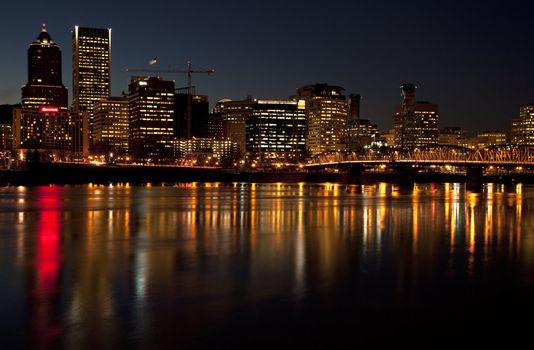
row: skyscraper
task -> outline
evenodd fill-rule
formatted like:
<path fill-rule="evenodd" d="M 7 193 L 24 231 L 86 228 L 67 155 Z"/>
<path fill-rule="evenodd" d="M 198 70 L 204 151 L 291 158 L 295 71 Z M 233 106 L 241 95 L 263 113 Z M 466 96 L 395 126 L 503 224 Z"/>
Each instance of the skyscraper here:
<path fill-rule="evenodd" d="M 241 101 L 233 101 L 229 99 L 221 99 L 216 105 L 214 109 L 214 114 L 220 114 L 223 138 L 228 138 L 237 143 L 239 153 L 242 157 L 246 152 L 246 119 L 251 114 L 252 104 L 252 99 L 249 99 Z"/>
<path fill-rule="evenodd" d="M 345 146 L 345 137 L 348 115 L 348 110 L 347 101 L 344 93 L 345 89 L 338 86 L 332 86 L 325 84 L 316 84 L 302 87 L 297 90 L 298 98 L 305 101 L 306 105 L 307 125 L 306 147 L 310 155 L 313 156 L 328 152 L 339 152 L 344 150 Z"/>
<path fill-rule="evenodd" d="M 305 156 L 306 146 L 306 124 L 305 101 L 293 100 L 252 99 L 250 113 L 246 120 L 246 151 L 250 159 L 260 163 L 287 162 L 297 162 Z"/>
<path fill-rule="evenodd" d="M 209 108 L 208 96 L 204 95 L 195 95 L 194 93 L 191 97 L 191 137 L 202 138 L 208 137 L 208 130 Z M 187 138 L 188 134 L 188 124 L 187 120 L 188 106 L 188 95 L 183 93 L 177 93 L 175 96 L 174 109 L 175 107 L 175 135 L 179 138 Z"/>
<path fill-rule="evenodd" d="M 43 107 L 57 108 L 59 110 L 67 110 L 68 106 L 68 92 L 62 82 L 62 76 L 61 53 L 60 47 L 53 41 L 44 24 L 37 38 L 37 40 L 31 43 L 28 49 L 28 82 L 22 89 L 22 109 L 39 109 Z"/>
<path fill-rule="evenodd" d="M 162 80 L 156 77 L 133 77 L 129 85 L 129 108 L 130 112 L 129 139 L 129 151 L 135 159 L 143 161 L 148 161 L 149 159 L 153 162 L 168 160 L 172 157 L 173 152 L 174 134 L 174 82 Z"/>
<path fill-rule="evenodd" d="M 129 126 L 129 113 L 128 98 L 124 97 L 110 97 L 96 103 L 93 110 L 94 119 L 93 132 L 93 148 L 96 152 L 101 153 L 115 152 L 118 155 L 124 155 L 128 152 Z"/>
<path fill-rule="evenodd" d="M 87 111 L 91 114 L 94 104 L 99 101 L 106 99 L 111 95 L 111 29 L 90 28 L 75 26 L 72 32 L 72 51 L 73 59 L 72 63 L 73 79 L 73 99 L 72 104 L 74 112 L 83 112 Z M 91 120 L 92 125 L 92 116 L 90 116 Z"/>
<path fill-rule="evenodd" d="M 438 144 L 439 134 L 438 124 L 439 118 L 439 114 L 438 105 L 425 101 L 416 101 L 416 97 L 415 93 L 416 87 L 414 84 L 403 84 L 401 87 L 401 94 L 402 100 L 401 104 L 396 106 L 394 117 L 395 145 L 403 149 L 410 149 Z"/>
<path fill-rule="evenodd" d="M 68 112 L 68 91 L 62 83 L 61 62 L 61 51 L 59 47 L 52 39 L 44 24 L 37 40 L 31 43 L 28 52 L 28 82 L 22 89 L 22 103 L 21 108 L 14 108 L 13 129 L 13 147 L 21 151 L 38 149 L 42 154 L 57 155 L 65 151 L 78 153 L 82 152 L 82 136 L 83 120 L 80 115 L 73 115 Z"/>
<path fill-rule="evenodd" d="M 521 107 L 520 109 L 519 118 L 513 119 L 512 123 L 511 142 L 516 145 L 523 145 L 534 146 L 534 104 L 530 104 Z"/>

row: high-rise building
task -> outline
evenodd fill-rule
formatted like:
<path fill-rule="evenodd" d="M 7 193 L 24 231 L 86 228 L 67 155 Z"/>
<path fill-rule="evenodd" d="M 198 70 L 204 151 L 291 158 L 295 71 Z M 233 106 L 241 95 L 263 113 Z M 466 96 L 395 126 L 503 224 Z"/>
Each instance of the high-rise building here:
<path fill-rule="evenodd" d="M 129 85 L 129 113 L 130 117 L 129 132 L 129 152 L 136 159 L 141 161 L 162 162 L 170 160 L 173 154 L 174 132 L 174 81 L 166 81 L 156 77 L 133 77 Z"/>
<path fill-rule="evenodd" d="M 229 99 L 223 99 L 219 101 L 214 109 L 214 114 L 220 114 L 223 136 L 224 138 L 228 138 L 237 143 L 239 154 L 243 156 L 246 152 L 246 119 L 251 114 L 252 104 L 253 104 L 252 99 L 237 101 L 233 101 Z"/>
<path fill-rule="evenodd" d="M 174 155 L 182 164 L 194 165 L 229 166 L 236 158 L 238 153 L 237 150 L 237 145 L 234 141 L 227 139 L 197 138 L 187 139 L 183 138 L 178 140 L 175 142 Z"/>
<path fill-rule="evenodd" d="M 306 144 L 307 150 L 312 157 L 326 152 L 339 152 L 345 150 L 345 137 L 348 115 L 348 108 L 346 99 L 343 88 L 338 86 L 332 86 L 325 84 L 316 84 L 302 87 L 297 90 L 298 99 L 305 101 L 306 109 L 307 129 Z"/>
<path fill-rule="evenodd" d="M 37 40 L 31 43 L 28 49 L 28 81 L 26 85 L 22 87 L 22 108 L 37 110 L 44 106 L 55 108 L 66 111 L 68 107 L 68 92 L 62 82 L 62 63 L 60 47 L 53 41 L 44 24 L 37 38 Z"/>
<path fill-rule="evenodd" d="M 360 119 L 355 123 L 351 124 L 347 129 L 348 138 L 347 143 L 347 151 L 356 151 L 362 147 L 367 147 L 371 145 L 374 141 L 378 141 L 380 136 L 377 125 L 376 124 L 372 124 L 370 120 L 366 119 Z"/>
<path fill-rule="evenodd" d="M 246 120 L 246 150 L 250 160 L 254 160 L 260 163 L 270 163 L 282 161 L 287 162 L 297 162 L 305 157 L 306 147 L 306 123 L 305 102 L 302 100 L 280 100 L 252 99 L 250 113 Z"/>
<path fill-rule="evenodd" d="M 222 100 L 217 104 L 214 113 L 220 113 L 223 127 L 223 135 L 237 143 L 241 155 L 246 155 L 252 160 L 262 163 L 267 163 L 277 161 L 295 161 L 305 156 L 305 141 L 306 119 L 304 101 L 290 100 L 274 100 L 249 98 L 241 101 Z"/>
<path fill-rule="evenodd" d="M 494 146 L 503 145 L 507 143 L 507 136 L 505 132 L 499 131 L 485 131 L 477 134 L 477 147 L 482 148 Z"/>
<path fill-rule="evenodd" d="M 209 108 L 208 96 L 202 95 L 191 95 L 191 137 L 202 138 L 208 137 L 208 130 Z M 187 125 L 188 95 L 183 93 L 175 94 L 175 135 L 179 138 L 187 138 L 188 134 Z"/>
<path fill-rule="evenodd" d="M 438 144 L 438 134 L 439 136 L 438 124 L 439 116 L 438 105 L 425 101 L 416 101 L 415 94 L 416 88 L 414 84 L 402 84 L 401 89 L 402 103 L 396 106 L 394 118 L 395 142 L 395 146 L 405 149 L 435 145 Z"/>
<path fill-rule="evenodd" d="M 83 115 L 68 112 L 68 91 L 62 83 L 61 58 L 61 49 L 52 39 L 44 24 L 37 40 L 30 45 L 28 52 L 28 82 L 22 89 L 22 103 L 21 108 L 15 108 L 13 115 L 13 148 L 20 151 L 29 150 L 38 150 L 42 153 L 51 153 L 65 158 L 67 154 L 81 153 L 83 146 Z"/>
<path fill-rule="evenodd" d="M 208 137 L 218 139 L 220 139 L 224 138 L 223 125 L 223 121 L 221 113 L 213 111 L 213 112 L 209 114 L 208 119 Z"/>
<path fill-rule="evenodd" d="M 511 143 L 517 145 L 521 145 L 534 146 L 534 104 L 530 104 L 520 108 L 519 118 L 517 118 L 512 120 Z"/>
<path fill-rule="evenodd" d="M 94 104 L 99 101 L 106 99 L 111 95 L 111 29 L 90 28 L 75 26 L 72 32 L 72 48 L 73 96 L 72 107 L 75 112 L 92 112 Z M 91 115 L 91 124 L 93 119 Z"/>
<path fill-rule="evenodd" d="M 439 145 L 448 146 L 454 146 L 469 147 L 469 139 L 467 134 L 467 130 L 463 129 L 459 127 L 444 127 L 439 130 L 438 143 Z"/>
<path fill-rule="evenodd" d="M 118 155 L 124 155 L 128 152 L 129 132 L 129 106 L 127 97 L 110 97 L 95 103 L 93 110 L 94 119 L 93 132 L 93 148 L 96 153 L 105 153 L 114 152 Z"/>

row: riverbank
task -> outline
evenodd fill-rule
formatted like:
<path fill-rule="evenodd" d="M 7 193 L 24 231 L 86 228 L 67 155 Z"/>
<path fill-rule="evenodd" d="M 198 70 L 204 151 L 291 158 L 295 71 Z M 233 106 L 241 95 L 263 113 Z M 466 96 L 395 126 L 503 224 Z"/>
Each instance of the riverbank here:
<path fill-rule="evenodd" d="M 91 183 L 98 184 L 121 183 L 139 184 L 152 183 L 211 182 L 244 182 L 267 183 L 278 182 L 293 183 L 304 182 L 319 183 L 324 182 L 347 183 L 373 183 L 377 182 L 398 183 L 405 183 L 416 182 L 420 183 L 437 182 L 457 182 L 461 183 L 466 181 L 466 175 L 454 174 L 417 173 L 407 178 L 394 173 L 363 173 L 356 179 L 349 178 L 348 174 L 341 172 L 337 173 L 318 171 L 313 172 L 299 171 L 276 171 L 270 172 L 248 171 L 237 171 L 233 169 L 163 166 L 116 166 L 84 164 L 56 163 L 42 163 L 25 170 L 0 170 L 0 185 L 26 186 L 56 184 L 84 184 Z M 483 182 L 512 183 L 534 183 L 534 176 L 527 174 L 521 176 L 517 174 L 510 175 L 484 176 Z"/>

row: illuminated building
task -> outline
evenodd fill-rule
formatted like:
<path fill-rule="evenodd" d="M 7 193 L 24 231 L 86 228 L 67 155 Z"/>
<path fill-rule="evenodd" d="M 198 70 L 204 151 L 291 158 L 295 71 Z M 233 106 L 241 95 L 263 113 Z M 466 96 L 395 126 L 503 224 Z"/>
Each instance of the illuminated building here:
<path fill-rule="evenodd" d="M 439 145 L 450 146 L 454 146 L 469 147 L 470 142 L 467 134 L 467 130 L 463 129 L 459 127 L 446 127 L 439 130 L 438 143 Z"/>
<path fill-rule="evenodd" d="M 130 116 L 129 133 L 129 152 L 136 159 L 142 161 L 168 161 L 172 158 L 174 138 L 174 82 L 162 80 L 156 77 L 133 77 L 129 85 L 129 111 Z"/>
<path fill-rule="evenodd" d="M 208 137 L 213 138 L 219 139 L 224 138 L 223 123 L 223 121 L 222 116 L 220 112 L 215 112 L 210 113 L 208 117 Z"/>
<path fill-rule="evenodd" d="M 56 107 L 42 107 L 38 110 L 32 110 L 16 108 L 14 111 L 14 148 L 20 150 L 37 150 L 41 152 L 52 151 L 75 153 L 82 153 L 83 138 L 82 134 L 83 122 L 77 114 L 61 110 Z"/>
<path fill-rule="evenodd" d="M 218 102 L 214 110 L 215 114 L 220 114 L 223 138 L 228 138 L 237 143 L 240 155 L 244 155 L 246 152 L 246 119 L 251 114 L 252 104 L 251 99 L 240 101 L 233 101 L 229 99 L 223 99 Z"/>
<path fill-rule="evenodd" d="M 439 116 L 438 105 L 425 101 L 416 101 L 415 94 L 416 87 L 412 84 L 402 84 L 401 89 L 402 103 L 395 108 L 394 122 L 395 140 L 395 146 L 404 149 L 412 149 L 418 147 L 424 147 L 438 144 L 438 124 Z"/>
<path fill-rule="evenodd" d="M 208 137 L 208 127 L 209 109 L 208 96 L 202 95 L 191 95 L 191 137 L 204 138 Z M 188 94 L 180 93 L 175 95 L 174 105 L 175 121 L 175 135 L 179 138 L 187 138 L 188 133 L 187 130 L 187 104 Z"/>
<path fill-rule="evenodd" d="M 68 106 L 68 92 L 62 82 L 62 74 L 61 51 L 59 46 L 53 41 L 44 24 L 36 41 L 32 42 L 28 49 L 28 81 L 26 85 L 22 87 L 22 108 L 25 109 L 39 110 L 41 106 L 49 106 L 56 107 L 62 110 L 67 110 Z"/>
<path fill-rule="evenodd" d="M 2 124 L 4 123 L 0 124 L 0 151 L 11 150 L 13 147 L 13 133 L 12 124 Z"/>
<path fill-rule="evenodd" d="M 507 136 L 505 132 L 497 131 L 485 131 L 477 134 L 477 144 L 478 148 L 482 148 L 500 145 L 507 144 Z"/>
<path fill-rule="evenodd" d="M 220 100 L 213 112 L 221 114 L 223 135 L 237 143 L 241 155 L 246 154 L 249 158 L 260 162 L 285 161 L 293 161 L 305 156 L 305 138 L 306 122 L 304 101 L 288 100 L 272 100 L 250 98 L 242 101 Z"/>
<path fill-rule="evenodd" d="M 36 41 L 30 45 L 28 52 L 28 82 L 22 89 L 22 103 L 21 108 L 15 108 L 13 115 L 13 148 L 20 151 L 29 150 L 37 150 L 41 153 L 52 153 L 63 158 L 82 152 L 83 144 L 83 115 L 68 112 L 68 95 L 67 90 L 62 83 L 61 62 L 61 52 L 59 47 L 51 38 L 44 25 Z"/>
<path fill-rule="evenodd" d="M 20 104 L 18 105 L 9 105 L 0 105 L 0 151 L 12 150 L 13 144 L 13 112 L 14 108 L 20 108 Z"/>
<path fill-rule="evenodd" d="M 125 155 L 128 151 L 129 133 L 129 111 L 128 98 L 124 97 L 110 97 L 95 103 L 93 111 L 94 120 L 93 129 L 93 149 L 98 153 L 103 153 L 114 152 L 117 154 Z"/>
<path fill-rule="evenodd" d="M 246 118 L 246 150 L 249 158 L 259 161 L 259 163 L 271 163 L 277 161 L 295 162 L 301 159 L 305 156 L 306 148 L 306 123 L 305 102 L 302 100 L 298 101 L 294 100 L 277 100 L 251 99 L 250 115 Z"/>
<path fill-rule="evenodd" d="M 297 94 L 298 98 L 305 101 L 306 109 L 307 129 L 306 144 L 307 150 L 312 157 L 326 152 L 339 152 L 344 150 L 345 146 L 344 142 L 348 116 L 348 107 L 343 88 L 338 86 L 332 86 L 325 84 L 316 84 L 302 87 L 297 90 Z"/>
<path fill-rule="evenodd" d="M 228 139 L 219 140 L 211 138 L 193 138 L 191 139 L 180 139 L 175 142 L 175 158 L 181 161 L 189 161 L 193 165 L 208 165 L 223 166 L 230 165 L 236 158 L 238 154 L 237 147 L 237 143 Z"/>
<path fill-rule="evenodd" d="M 359 119 L 357 122 L 348 126 L 347 131 L 348 136 L 347 149 L 349 151 L 354 151 L 361 147 L 366 147 L 371 145 L 374 141 L 378 141 L 380 136 L 377 125 L 372 123 L 367 119 Z"/>
<path fill-rule="evenodd" d="M 72 32 L 72 51 L 73 59 L 72 63 L 73 77 L 73 110 L 77 112 L 82 112 L 87 111 L 91 113 L 95 103 L 109 97 L 111 93 L 111 29 L 89 28 L 75 26 Z"/>
<path fill-rule="evenodd" d="M 530 104 L 520 108 L 520 113 L 519 118 L 513 119 L 512 122 L 511 143 L 517 145 L 523 145 L 534 146 L 534 104 Z"/>

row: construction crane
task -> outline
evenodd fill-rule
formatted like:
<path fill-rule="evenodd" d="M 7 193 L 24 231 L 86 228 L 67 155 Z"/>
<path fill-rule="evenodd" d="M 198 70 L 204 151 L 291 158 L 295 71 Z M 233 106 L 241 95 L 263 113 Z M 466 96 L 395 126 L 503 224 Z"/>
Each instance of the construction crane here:
<path fill-rule="evenodd" d="M 175 69 L 171 68 L 167 69 L 126 69 L 127 72 L 144 73 L 177 73 L 186 74 L 187 78 L 187 116 L 186 114 L 187 122 L 187 138 L 190 139 L 192 138 L 192 91 L 193 87 L 192 82 L 192 74 L 206 74 L 211 75 L 216 71 L 213 69 L 194 69 L 192 63 L 188 61 L 186 70 Z"/>

